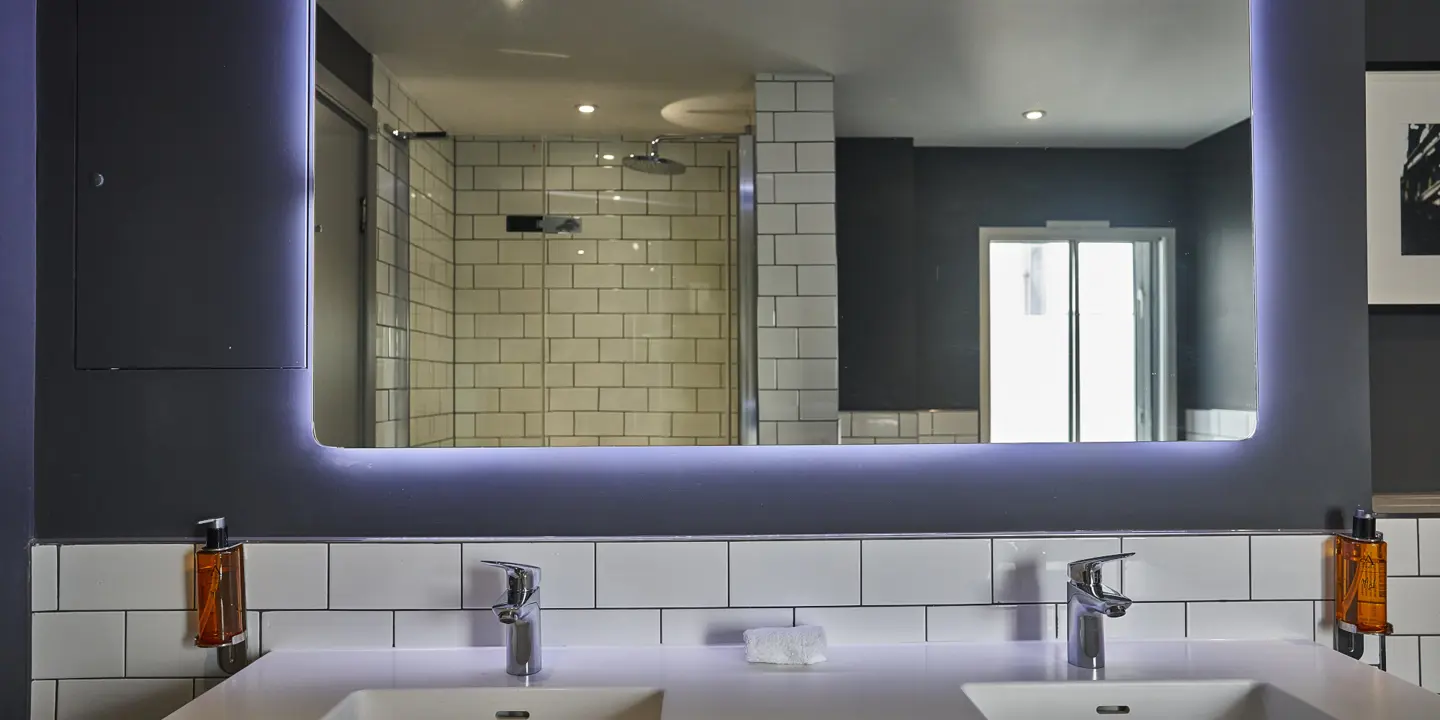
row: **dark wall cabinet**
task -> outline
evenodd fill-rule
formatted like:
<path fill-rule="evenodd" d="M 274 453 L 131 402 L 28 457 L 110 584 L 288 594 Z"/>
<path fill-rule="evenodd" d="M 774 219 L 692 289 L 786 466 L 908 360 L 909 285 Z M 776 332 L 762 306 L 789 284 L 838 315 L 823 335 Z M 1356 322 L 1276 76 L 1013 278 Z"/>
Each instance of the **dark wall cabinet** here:
<path fill-rule="evenodd" d="M 294 128 L 308 126 L 310 107 L 280 89 L 310 83 L 294 43 L 256 43 L 253 37 L 309 35 L 305 21 L 278 1 L 222 3 L 187 0 L 148 0 L 143 8 L 111 0 L 79 0 L 76 6 L 76 164 L 74 256 L 75 360 L 81 369 L 248 368 L 303 367 L 306 361 L 305 326 L 293 309 L 305 304 L 308 146 Z"/>

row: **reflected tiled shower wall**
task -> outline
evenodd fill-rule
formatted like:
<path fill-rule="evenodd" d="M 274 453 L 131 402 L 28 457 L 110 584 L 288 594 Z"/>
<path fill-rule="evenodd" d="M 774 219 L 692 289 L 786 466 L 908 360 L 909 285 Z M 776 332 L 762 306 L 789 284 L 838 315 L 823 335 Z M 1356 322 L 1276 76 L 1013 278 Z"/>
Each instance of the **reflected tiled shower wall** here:
<path fill-rule="evenodd" d="M 399 141 L 382 131 L 377 138 L 377 348 L 376 397 L 377 447 L 452 446 L 455 440 L 454 404 L 454 184 L 455 164 L 453 139 Z M 406 131 L 442 130 L 378 62 L 374 78 L 374 102 L 380 125 Z"/>
<path fill-rule="evenodd" d="M 665 143 L 661 154 L 690 166 L 681 176 L 652 175 L 622 168 L 623 157 L 646 150 L 644 138 L 582 138 L 463 137 L 456 144 L 456 444 L 463 446 L 535 446 L 732 444 L 735 434 L 734 300 L 736 150 L 733 143 Z M 510 233 L 506 229 L 506 216 L 549 214 L 578 217 L 583 230 L 573 234 Z"/>
<path fill-rule="evenodd" d="M 756 92 L 758 267 L 759 444 L 837 444 L 840 440 L 838 408 L 838 326 L 837 317 L 833 79 L 824 75 L 757 75 Z"/>

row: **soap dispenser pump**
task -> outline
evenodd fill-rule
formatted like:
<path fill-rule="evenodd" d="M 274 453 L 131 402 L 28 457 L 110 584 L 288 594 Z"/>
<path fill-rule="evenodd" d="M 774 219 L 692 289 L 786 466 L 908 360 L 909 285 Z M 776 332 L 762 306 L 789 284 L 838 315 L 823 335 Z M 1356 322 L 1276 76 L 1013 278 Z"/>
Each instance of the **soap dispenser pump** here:
<path fill-rule="evenodd" d="M 225 517 L 216 517 L 199 522 L 205 533 L 205 545 L 195 552 L 195 594 L 197 618 L 196 646 L 204 648 L 218 648 L 222 669 L 233 672 L 226 665 L 241 666 L 245 656 L 246 626 L 243 543 L 230 543 Z"/>

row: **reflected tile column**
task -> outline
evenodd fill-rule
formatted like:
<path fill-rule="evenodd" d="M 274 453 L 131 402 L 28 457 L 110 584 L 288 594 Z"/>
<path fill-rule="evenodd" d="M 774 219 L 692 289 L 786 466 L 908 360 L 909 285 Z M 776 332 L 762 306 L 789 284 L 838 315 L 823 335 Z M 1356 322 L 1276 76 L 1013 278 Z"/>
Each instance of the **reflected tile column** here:
<path fill-rule="evenodd" d="M 825 75 L 760 74 L 756 83 L 758 274 L 759 435 L 761 444 L 839 444 L 838 377 L 833 79 Z"/>

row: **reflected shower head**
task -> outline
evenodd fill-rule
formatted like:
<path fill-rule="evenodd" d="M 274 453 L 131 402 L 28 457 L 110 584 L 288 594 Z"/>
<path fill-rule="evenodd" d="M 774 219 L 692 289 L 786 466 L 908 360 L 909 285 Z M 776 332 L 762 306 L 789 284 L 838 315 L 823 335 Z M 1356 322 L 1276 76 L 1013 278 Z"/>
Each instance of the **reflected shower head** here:
<path fill-rule="evenodd" d="M 683 174 L 688 168 L 681 162 L 661 157 L 657 154 L 657 147 L 653 145 L 651 151 L 645 154 L 632 154 L 626 157 L 623 162 L 625 167 L 643 173 L 669 176 Z"/>

